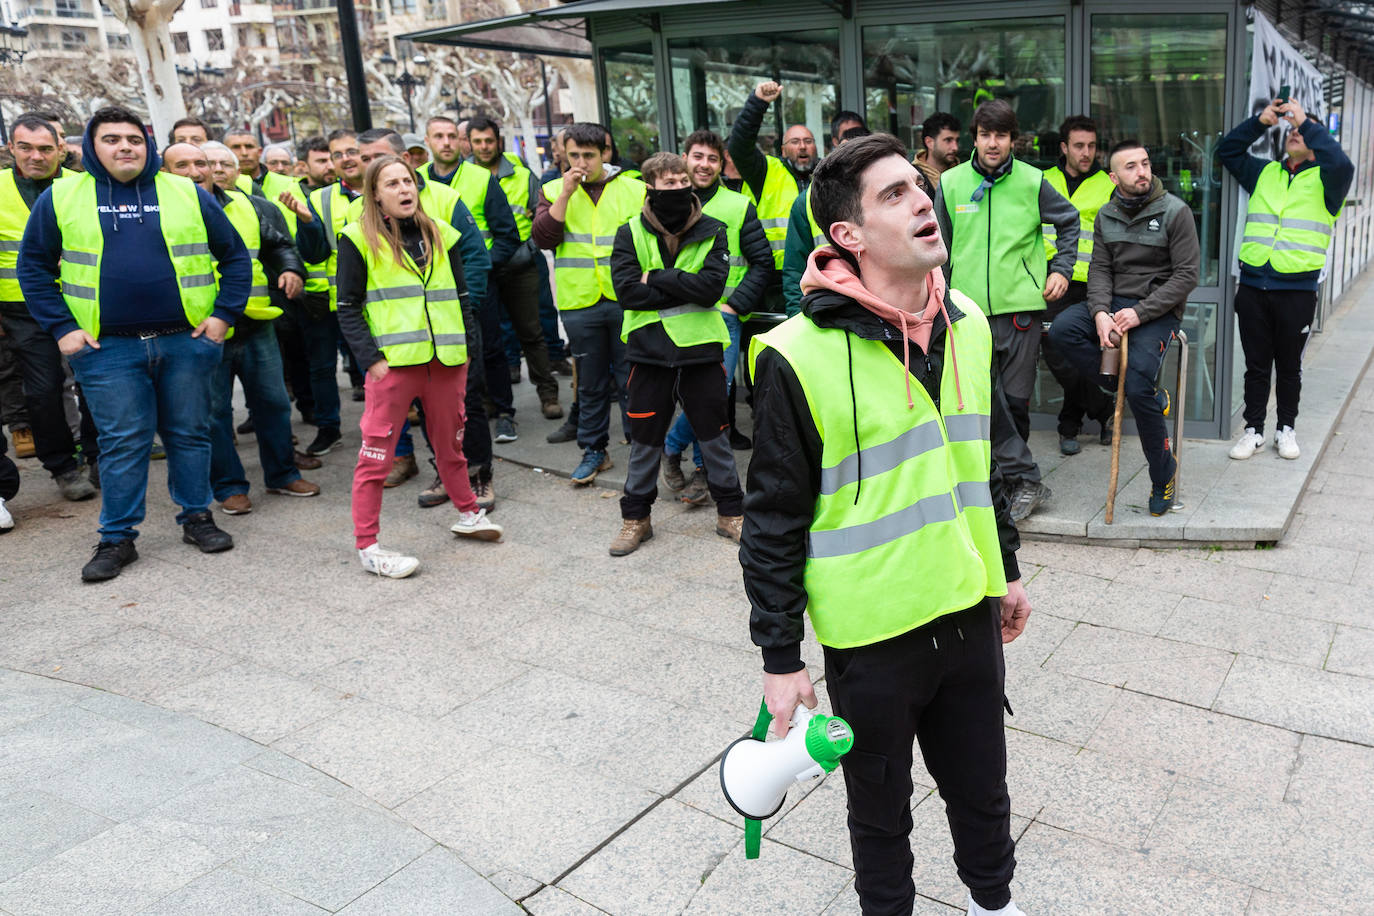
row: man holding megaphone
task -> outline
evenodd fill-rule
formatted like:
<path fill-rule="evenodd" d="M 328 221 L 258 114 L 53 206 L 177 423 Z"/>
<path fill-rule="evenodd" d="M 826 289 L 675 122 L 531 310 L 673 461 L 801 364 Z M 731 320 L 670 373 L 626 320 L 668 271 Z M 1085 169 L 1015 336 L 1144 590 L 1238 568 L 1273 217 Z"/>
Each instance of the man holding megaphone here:
<path fill-rule="evenodd" d="M 1031 612 L 1014 555 L 1019 543 L 989 440 L 993 411 L 1003 412 L 988 321 L 972 300 L 946 287 L 940 269 L 948 254 L 918 174 L 895 137 L 879 134 L 846 143 L 819 163 L 812 178 L 812 208 L 829 244 L 814 251 L 802 280 L 802 312 L 752 342 L 756 432 L 745 503 L 741 556 L 754 641 L 763 650 L 765 702 L 781 737 L 798 703 L 814 709 L 817 701 L 800 653 L 805 611 L 824 650 L 826 682 L 834 712 L 852 727 L 853 748 L 842 757 L 858 895 L 865 914 L 910 914 L 915 900 L 910 842 L 913 742 L 919 740 L 925 764 L 946 803 L 959 877 L 970 889 L 970 916 L 1020 916 L 1008 889 L 1014 869 L 1002 710 L 1005 701 L 1002 645 L 1021 634 Z"/>

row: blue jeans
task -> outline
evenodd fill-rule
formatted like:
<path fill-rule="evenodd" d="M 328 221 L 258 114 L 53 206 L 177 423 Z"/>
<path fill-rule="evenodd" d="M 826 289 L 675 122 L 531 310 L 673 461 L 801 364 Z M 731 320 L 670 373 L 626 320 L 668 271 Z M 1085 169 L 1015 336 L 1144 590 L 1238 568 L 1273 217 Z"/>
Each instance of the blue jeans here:
<path fill-rule="evenodd" d="M 629 366 L 626 357 L 626 347 L 620 336 L 624 312 L 616 302 L 604 299 L 590 307 L 564 311 L 561 316 L 569 337 L 572 354 L 578 361 L 578 445 L 583 449 L 606 450 L 609 440 L 610 409 L 612 372 L 616 379 L 622 416 L 627 408 L 627 399 Z"/>
<path fill-rule="evenodd" d="M 339 356 L 339 335 L 336 312 L 324 312 L 324 317 L 317 318 L 296 300 L 287 300 L 286 307 L 300 332 L 308 365 L 311 398 L 313 402 L 313 418 L 318 428 L 339 430 L 340 426 L 340 399 L 337 372 Z M 327 293 L 322 297 L 327 304 Z"/>
<path fill-rule="evenodd" d="M 175 521 L 183 525 L 189 516 L 210 508 L 210 385 L 224 348 L 203 335 L 192 339 L 190 330 L 148 339 L 105 335 L 98 349 L 86 347 L 68 359 L 85 395 L 99 434 L 101 493 L 100 533 L 103 542 L 137 537 L 136 526 L 144 519 L 150 450 L 155 433 L 159 434 L 167 455 L 168 490 L 173 501 L 183 508 Z"/>
<path fill-rule="evenodd" d="M 253 419 L 265 483 L 268 488 L 285 487 L 302 476 L 295 467 L 290 417 L 291 405 L 285 389 L 281 359 L 273 326 L 269 323 L 255 326 L 247 334 L 241 330 L 225 342 L 222 362 L 214 374 L 211 389 L 211 482 L 215 499 L 222 501 L 235 494 L 247 494 L 249 484 L 235 447 L 232 404 L 233 378 L 236 373 L 242 382 L 247 406 Z"/>
<path fill-rule="evenodd" d="M 665 440 L 665 451 L 672 454 L 681 455 L 689 444 L 693 446 L 693 459 L 696 467 L 703 467 L 703 460 L 700 446 L 685 412 L 678 415 Z M 729 341 L 723 355 L 723 360 L 728 380 L 727 397 L 734 397 L 733 387 L 740 346 L 742 323 L 738 315 L 722 312 L 729 337 Z"/>

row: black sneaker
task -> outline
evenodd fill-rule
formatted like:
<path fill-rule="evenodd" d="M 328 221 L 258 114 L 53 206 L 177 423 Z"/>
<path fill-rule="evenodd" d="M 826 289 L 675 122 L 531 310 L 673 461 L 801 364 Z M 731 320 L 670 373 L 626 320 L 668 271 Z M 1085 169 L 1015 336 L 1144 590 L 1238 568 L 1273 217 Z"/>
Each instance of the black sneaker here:
<path fill-rule="evenodd" d="M 183 525 L 183 542 L 196 545 L 203 553 L 214 553 L 230 550 L 233 546 L 233 538 L 227 533 L 216 526 L 211 511 L 207 510 L 190 516 Z"/>
<path fill-rule="evenodd" d="M 84 582 L 96 582 L 109 580 L 118 576 L 124 567 L 137 560 L 138 556 L 133 539 L 123 539 L 115 541 L 102 541 L 95 548 L 92 557 L 82 569 L 81 577 Z"/>
<path fill-rule="evenodd" d="M 1158 517 L 1164 515 L 1172 509 L 1174 502 L 1174 482 L 1172 477 L 1169 482 L 1163 486 L 1153 485 L 1149 499 L 1149 509 L 1151 516 Z"/>
<path fill-rule="evenodd" d="M 1062 455 L 1071 456 L 1079 454 L 1080 450 L 1080 445 L 1076 436 L 1060 436 L 1060 450 Z"/>
<path fill-rule="evenodd" d="M 236 427 L 236 432 L 241 435 L 251 434 L 255 432 L 255 428 L 253 419 L 250 414 L 250 417 Z"/>
<path fill-rule="evenodd" d="M 321 427 L 318 431 L 314 439 L 306 448 L 306 453 L 313 456 L 325 455 L 341 445 L 341 434 L 339 429 L 331 427 L 327 428 Z"/>
<path fill-rule="evenodd" d="M 518 434 L 514 420 L 509 416 L 498 416 L 495 420 L 495 434 L 494 441 L 497 443 L 509 443 L 518 440 Z"/>
<path fill-rule="evenodd" d="M 736 428 L 732 426 L 729 435 L 729 439 L 732 450 L 752 450 L 752 440 Z"/>
<path fill-rule="evenodd" d="M 1113 430 L 1112 421 L 1108 420 L 1101 423 L 1099 438 L 1100 444 L 1104 446 L 1111 446 L 1113 439 Z"/>
<path fill-rule="evenodd" d="M 361 402 L 365 401 L 365 389 L 362 383 L 352 386 L 352 392 L 351 396 L 353 402 Z"/>
<path fill-rule="evenodd" d="M 564 422 L 559 428 L 550 433 L 546 437 L 546 441 L 550 443 L 561 443 L 575 441 L 577 437 L 577 425 L 569 420 Z"/>
<path fill-rule="evenodd" d="M 508 367 L 509 377 L 510 383 L 513 385 L 518 384 L 521 380 L 521 365 L 517 363 Z"/>

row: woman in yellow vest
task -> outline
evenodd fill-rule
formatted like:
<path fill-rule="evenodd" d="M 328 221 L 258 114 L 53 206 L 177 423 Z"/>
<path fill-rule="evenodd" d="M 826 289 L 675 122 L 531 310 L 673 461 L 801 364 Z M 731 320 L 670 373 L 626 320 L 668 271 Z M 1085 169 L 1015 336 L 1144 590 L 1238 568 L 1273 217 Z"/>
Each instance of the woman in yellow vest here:
<path fill-rule="evenodd" d="M 440 476 L 460 515 L 452 530 L 456 535 L 483 540 L 499 540 L 503 530 L 486 518 L 472 491 L 461 446 L 468 361 L 465 330 L 466 287 L 459 248 L 460 233 L 445 222 L 432 219 L 420 207 L 415 171 L 400 156 L 386 155 L 373 161 L 364 176 L 362 216 L 345 226 L 338 239 L 338 310 L 340 329 L 366 373 L 366 406 L 361 420 L 362 444 L 354 476 L 352 506 L 356 543 L 364 570 L 386 577 L 404 578 L 419 568 L 418 559 L 382 549 L 377 539 L 383 484 L 391 467 L 398 434 L 412 402 L 418 397 L 425 411 L 427 428 Z"/>

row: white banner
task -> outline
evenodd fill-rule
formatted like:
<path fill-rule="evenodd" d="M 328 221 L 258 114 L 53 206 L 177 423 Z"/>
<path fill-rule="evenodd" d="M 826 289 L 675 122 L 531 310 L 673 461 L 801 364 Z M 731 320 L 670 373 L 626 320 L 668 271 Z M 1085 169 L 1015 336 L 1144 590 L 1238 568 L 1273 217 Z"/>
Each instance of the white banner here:
<path fill-rule="evenodd" d="M 1281 36 L 1269 20 L 1256 9 L 1254 15 L 1254 36 L 1249 93 L 1249 115 L 1256 115 L 1277 98 L 1282 87 L 1290 87 L 1290 97 L 1296 100 L 1308 115 L 1321 120 L 1324 106 L 1323 75 Z M 1284 154 L 1282 142 L 1288 122 L 1280 121 L 1278 128 L 1267 131 L 1250 149 L 1252 154 L 1269 159 L 1282 159 Z"/>

